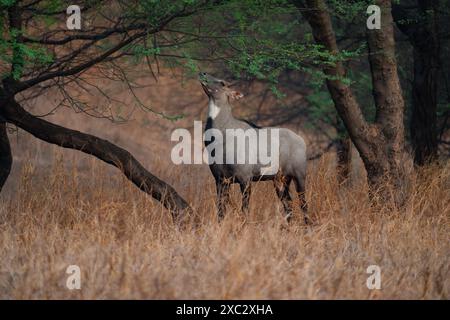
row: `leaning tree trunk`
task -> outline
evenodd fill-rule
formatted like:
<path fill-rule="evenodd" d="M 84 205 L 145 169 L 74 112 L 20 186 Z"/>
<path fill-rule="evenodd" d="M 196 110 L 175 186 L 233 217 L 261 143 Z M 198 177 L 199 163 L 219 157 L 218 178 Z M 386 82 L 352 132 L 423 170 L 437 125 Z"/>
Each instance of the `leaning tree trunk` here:
<path fill-rule="evenodd" d="M 397 65 L 395 55 L 395 46 L 390 1 L 386 0 L 379 0 L 375 3 L 382 8 L 382 29 L 368 31 L 369 55 L 377 114 L 375 123 L 370 124 L 365 120 L 360 107 L 350 87 L 341 80 L 346 76 L 343 64 L 339 61 L 332 65 L 324 65 L 324 72 L 328 77 L 326 82 L 337 111 L 362 159 L 367 173 L 369 184 L 373 189 L 385 185 L 387 181 L 392 181 L 395 187 L 402 185 L 403 161 L 408 158 L 404 151 L 404 129 L 403 120 L 404 104 L 400 85 L 397 73 Z M 304 1 L 293 1 L 310 24 L 315 41 L 329 51 L 330 54 L 337 55 L 339 51 L 327 6 L 323 0 L 308 0 Z M 401 203 L 403 199 L 403 192 L 390 188 L 382 188 L 382 197 L 390 200 L 392 193 L 396 194 L 394 199 L 397 203 Z M 302 6 L 304 2 L 307 10 Z"/>
<path fill-rule="evenodd" d="M 6 123 L 0 119 L 0 191 L 1 191 L 10 173 L 12 164 L 12 159 L 11 150 L 6 128 Z"/>
<path fill-rule="evenodd" d="M 143 191 L 149 194 L 154 198 L 162 203 L 165 207 L 171 211 L 174 219 L 179 220 L 185 214 L 191 211 L 189 204 L 169 185 L 149 172 L 127 151 L 107 141 L 94 136 L 70 129 L 54 124 L 32 115 L 25 110 L 12 98 L 3 102 L 1 112 L 3 117 L 9 122 L 28 132 L 38 138 L 49 143 L 58 145 L 65 148 L 75 149 L 94 156 L 103 161 L 118 168 L 127 178 Z"/>

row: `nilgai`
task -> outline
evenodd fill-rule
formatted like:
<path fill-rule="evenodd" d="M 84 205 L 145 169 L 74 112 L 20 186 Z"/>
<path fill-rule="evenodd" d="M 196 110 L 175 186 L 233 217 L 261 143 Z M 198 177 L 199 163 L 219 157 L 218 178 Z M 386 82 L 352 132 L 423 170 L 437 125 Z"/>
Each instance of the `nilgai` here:
<path fill-rule="evenodd" d="M 249 129 L 258 131 L 265 130 L 278 130 L 279 147 L 278 170 L 264 174 L 263 166 L 260 162 L 254 163 L 235 164 L 225 161 L 225 155 L 231 151 L 238 157 L 240 152 L 251 153 L 255 146 L 245 142 L 244 148 L 234 148 L 235 144 L 224 138 L 220 145 L 214 145 L 214 153 L 220 152 L 224 159 L 222 163 L 210 163 L 210 169 L 216 181 L 218 216 L 220 221 L 224 216 L 225 206 L 229 198 L 230 184 L 239 183 L 242 194 L 242 211 L 248 213 L 249 202 L 251 191 L 251 181 L 273 180 L 276 192 L 283 205 L 286 221 L 290 220 L 293 208 L 292 201 L 289 191 L 289 185 L 293 180 L 300 202 L 300 206 L 303 211 L 305 222 L 309 222 L 306 214 L 307 208 L 305 197 L 305 185 L 307 158 L 306 153 L 306 146 L 303 138 L 288 129 L 282 128 L 260 128 L 246 121 L 236 119 L 232 114 L 231 100 L 241 98 L 242 94 L 230 88 L 230 84 L 222 80 L 203 72 L 198 75 L 200 82 L 209 100 L 207 122 L 205 128 L 205 133 L 210 129 L 215 129 L 221 131 L 223 138 L 230 129 L 245 131 Z M 214 141 L 208 141 L 205 136 L 205 147 Z M 233 150 L 229 150 L 231 144 Z"/>

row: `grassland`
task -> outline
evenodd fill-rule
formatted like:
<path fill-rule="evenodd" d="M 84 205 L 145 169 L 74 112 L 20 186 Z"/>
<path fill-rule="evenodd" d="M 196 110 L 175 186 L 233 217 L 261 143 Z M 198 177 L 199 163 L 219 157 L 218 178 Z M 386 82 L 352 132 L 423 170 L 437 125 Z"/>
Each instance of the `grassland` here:
<path fill-rule="evenodd" d="M 47 118 L 52 121 L 106 138 L 127 148 L 151 171 L 175 187 L 195 208 L 198 225 L 188 224 L 184 231 L 174 226 L 167 211 L 124 179 L 118 171 L 97 160 L 74 151 L 65 150 L 42 143 L 22 131 L 10 133 L 14 158 L 13 172 L 0 197 L 0 299 L 37 299 L 127 299 L 320 299 L 448 299 L 450 295 L 450 162 L 424 168 L 413 174 L 410 198 L 404 207 L 398 209 L 394 204 L 369 201 L 362 166 L 355 161 L 350 183 L 341 186 L 336 179 L 334 155 L 330 153 L 309 164 L 307 183 L 307 198 L 314 225 L 306 227 L 298 211 L 291 224 L 286 225 L 282 218 L 281 207 L 270 182 L 261 183 L 254 189 L 249 216 L 245 217 L 239 212 L 240 198 L 236 187 L 225 220 L 220 225 L 216 220 L 214 203 L 215 193 L 213 180 L 206 166 L 175 166 L 170 161 L 170 131 L 180 126 L 189 128 L 193 120 L 204 117 L 205 100 L 197 83 L 183 87 L 176 82 L 170 84 L 164 79 L 139 94 L 152 102 L 156 110 L 165 110 L 171 114 L 184 113 L 192 116 L 174 124 L 153 115 L 136 114 L 134 119 L 121 126 L 114 126 L 106 121 L 64 111 Z M 368 265 L 378 265 L 381 269 L 381 290 L 369 290 L 366 285 Z M 70 265 L 78 265 L 81 270 L 81 290 L 68 290 L 66 268 Z M 41 114 L 52 108 L 51 95 L 36 100 L 36 107 L 30 106 L 32 113 Z M 186 104 L 181 107 L 178 98 L 183 95 Z M 119 88 L 107 87 L 112 96 Z M 241 105 L 237 110 L 244 115 L 247 109 Z M 298 127 L 292 127 L 297 133 L 302 129 Z M 167 106 L 174 106 L 175 110 L 167 110 Z"/>
<path fill-rule="evenodd" d="M 83 173 L 68 165 L 63 155 L 55 151 L 55 161 L 45 170 L 38 170 L 30 163 L 25 163 L 21 169 L 17 192 L 3 197 L 0 212 L 0 298 L 37 299 L 72 298 L 81 299 L 123 298 L 246 299 L 314 299 L 323 298 L 444 299 L 450 297 L 449 257 L 450 165 L 425 169 L 417 177 L 411 199 L 406 207 L 393 210 L 391 205 L 375 206 L 367 200 L 365 185 L 339 186 L 331 166 L 326 163 L 332 161 L 331 155 L 310 167 L 307 198 L 315 224 L 307 228 L 299 216 L 288 226 L 284 224 L 274 190 L 269 183 L 259 184 L 252 199 L 250 216 L 244 218 L 240 213 L 237 189 L 224 222 L 218 225 L 214 212 L 214 190 L 210 181 L 193 180 L 185 195 L 189 199 L 195 199 L 200 226 L 179 230 L 172 224 L 169 214 L 157 203 L 138 191 L 116 172 L 93 159 Z M 67 277 L 66 268 L 73 263 L 81 267 L 81 290 L 68 290 L 65 285 Z M 380 266 L 382 274 L 382 290 L 368 290 L 366 268 L 374 264 Z M 172 173 L 179 177 L 184 176 L 179 171 Z"/>

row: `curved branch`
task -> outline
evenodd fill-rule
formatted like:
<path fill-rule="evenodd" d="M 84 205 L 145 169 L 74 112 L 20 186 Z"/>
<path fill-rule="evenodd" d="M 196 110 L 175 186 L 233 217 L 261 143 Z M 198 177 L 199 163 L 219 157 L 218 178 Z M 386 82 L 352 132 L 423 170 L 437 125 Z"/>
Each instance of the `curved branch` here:
<path fill-rule="evenodd" d="M 125 176 L 139 188 L 163 204 L 167 209 L 171 210 L 174 218 L 177 219 L 183 214 L 191 210 L 189 205 L 175 190 L 175 189 L 146 170 L 127 150 L 121 148 L 106 140 L 101 139 L 95 136 L 66 128 L 49 122 L 34 116 L 21 107 L 16 101 L 10 100 L 4 106 L 2 113 L 6 120 L 14 124 L 38 138 L 52 144 L 55 144 L 65 148 L 75 149 L 94 156 L 103 161 L 120 169 Z"/>

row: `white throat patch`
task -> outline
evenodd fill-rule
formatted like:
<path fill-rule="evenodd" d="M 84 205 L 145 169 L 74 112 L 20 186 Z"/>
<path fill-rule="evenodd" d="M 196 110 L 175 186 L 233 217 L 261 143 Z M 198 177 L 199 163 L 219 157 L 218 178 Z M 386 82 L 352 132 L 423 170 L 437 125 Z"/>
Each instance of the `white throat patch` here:
<path fill-rule="evenodd" d="M 215 119 L 219 113 L 220 112 L 220 108 L 214 103 L 213 99 L 211 99 L 209 100 L 208 109 L 208 117 L 212 118 L 210 119 Z"/>

